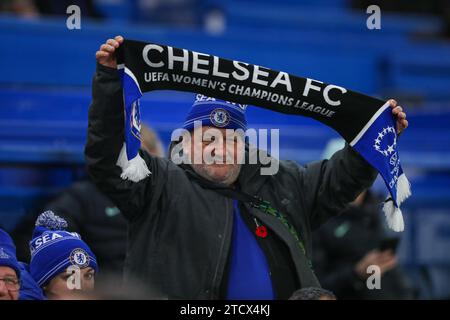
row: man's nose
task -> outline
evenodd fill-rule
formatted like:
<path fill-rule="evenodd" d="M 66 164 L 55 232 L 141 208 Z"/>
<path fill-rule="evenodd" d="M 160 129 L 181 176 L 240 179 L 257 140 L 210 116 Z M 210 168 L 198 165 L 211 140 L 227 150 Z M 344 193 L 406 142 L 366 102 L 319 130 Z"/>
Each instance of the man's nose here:
<path fill-rule="evenodd" d="M 222 147 L 217 146 L 216 145 L 212 151 L 212 154 L 214 157 L 221 158 L 225 155 L 226 155 L 226 149 L 225 140 L 222 145 Z"/>

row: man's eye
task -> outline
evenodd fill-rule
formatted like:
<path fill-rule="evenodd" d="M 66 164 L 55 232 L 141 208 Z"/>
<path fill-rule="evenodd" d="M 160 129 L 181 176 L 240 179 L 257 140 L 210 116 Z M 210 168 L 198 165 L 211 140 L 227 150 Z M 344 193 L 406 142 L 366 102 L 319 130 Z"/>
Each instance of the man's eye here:
<path fill-rule="evenodd" d="M 5 278 L 4 281 L 7 284 L 13 285 L 17 285 L 18 283 L 18 279 L 10 278 Z"/>
<path fill-rule="evenodd" d="M 94 274 L 92 273 L 87 273 L 85 276 L 86 279 L 89 280 L 93 279 L 94 278 Z"/>
<path fill-rule="evenodd" d="M 71 274 L 66 274 L 62 275 L 62 277 L 61 278 L 66 281 L 67 280 L 73 275 L 73 273 Z"/>

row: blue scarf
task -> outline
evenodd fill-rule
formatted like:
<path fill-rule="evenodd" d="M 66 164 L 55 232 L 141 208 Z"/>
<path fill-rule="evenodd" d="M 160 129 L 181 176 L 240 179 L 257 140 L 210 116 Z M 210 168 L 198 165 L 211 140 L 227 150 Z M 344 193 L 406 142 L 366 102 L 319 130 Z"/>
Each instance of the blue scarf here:
<path fill-rule="evenodd" d="M 401 167 L 397 146 L 396 121 L 387 102 L 349 90 L 340 86 L 328 84 L 312 79 L 304 78 L 241 62 L 223 59 L 215 56 L 158 44 L 126 40 L 118 49 L 118 68 L 122 78 L 124 97 L 125 119 L 125 141 L 117 163 L 122 169 L 122 178 L 137 182 L 151 174 L 138 152 L 140 144 L 139 100 L 143 92 L 158 90 L 174 90 L 194 92 L 236 103 L 258 106 L 278 112 L 311 117 L 334 129 L 369 163 L 380 173 L 390 194 L 383 207 L 389 227 L 396 231 L 402 231 L 404 227 L 403 218 L 399 206 L 411 194 L 410 185 Z"/>

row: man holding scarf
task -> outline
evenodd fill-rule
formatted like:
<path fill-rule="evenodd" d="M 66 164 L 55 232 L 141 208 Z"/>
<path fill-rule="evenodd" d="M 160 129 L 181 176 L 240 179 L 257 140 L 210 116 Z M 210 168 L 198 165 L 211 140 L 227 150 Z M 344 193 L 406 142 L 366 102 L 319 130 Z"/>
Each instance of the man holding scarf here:
<path fill-rule="evenodd" d="M 129 222 L 129 239 L 125 269 L 125 280 L 138 280 L 147 285 L 150 290 L 159 292 L 160 297 L 180 299 L 287 299 L 299 288 L 320 286 L 315 276 L 311 263 L 311 231 L 331 217 L 339 213 L 364 190 L 372 185 L 378 172 L 348 145 L 329 160 L 312 163 L 304 167 L 290 161 L 279 161 L 279 171 L 273 175 L 260 175 L 263 164 L 239 164 L 236 160 L 241 156 L 237 150 L 244 141 L 237 138 L 232 146 L 225 143 L 223 150 L 215 150 L 215 156 L 226 158 L 231 152 L 235 161 L 231 164 L 210 164 L 176 165 L 169 159 L 151 157 L 144 151 L 139 152 L 151 174 L 137 182 L 122 179 L 118 159 L 124 140 L 124 122 L 123 95 L 115 54 L 124 39 L 118 36 L 102 44 L 97 54 L 97 69 L 93 82 L 93 99 L 89 112 L 88 137 L 85 152 L 90 176 L 100 189 L 116 203 Z M 182 127 L 192 133 L 191 149 L 182 149 L 189 158 L 193 156 L 195 147 L 205 150 L 210 142 L 196 139 L 195 130 L 216 129 L 223 133 L 228 129 L 246 129 L 245 112 L 239 105 L 198 95 Z M 408 126 L 406 116 L 401 107 L 391 100 L 392 112 L 397 120 L 398 134 Z M 194 120 L 202 121 L 202 129 L 194 128 Z"/>

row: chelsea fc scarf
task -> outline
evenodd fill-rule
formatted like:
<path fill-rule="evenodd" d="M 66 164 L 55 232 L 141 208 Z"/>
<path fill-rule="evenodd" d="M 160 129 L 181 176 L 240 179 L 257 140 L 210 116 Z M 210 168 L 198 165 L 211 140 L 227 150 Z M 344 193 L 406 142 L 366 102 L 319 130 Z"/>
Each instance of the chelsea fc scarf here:
<path fill-rule="evenodd" d="M 137 182 L 150 174 L 144 160 L 139 156 L 140 140 L 140 115 L 139 100 L 144 92 L 156 90 L 176 90 L 197 93 L 233 102 L 252 105 L 283 113 L 311 117 L 334 129 L 370 164 L 378 170 L 385 182 L 390 194 L 383 207 L 389 227 L 395 231 L 402 231 L 405 227 L 399 206 L 411 194 L 410 185 L 401 167 L 397 147 L 396 121 L 388 102 L 354 92 L 343 87 L 308 78 L 304 78 L 252 64 L 220 58 L 216 56 L 159 44 L 125 40 L 117 52 L 118 68 L 122 80 L 125 115 L 125 141 L 117 163 L 122 169 L 122 178 Z"/>

